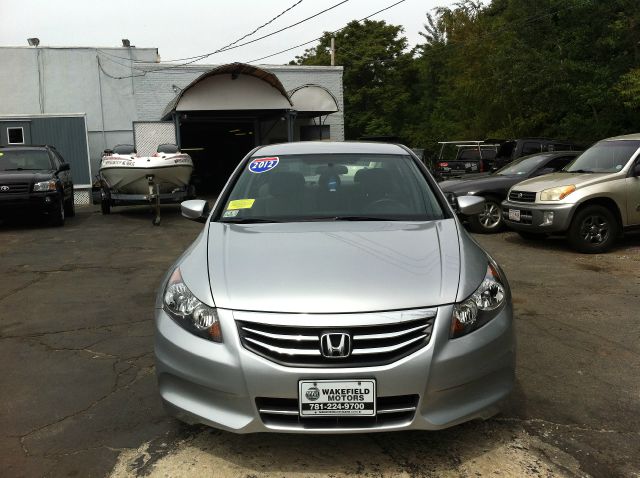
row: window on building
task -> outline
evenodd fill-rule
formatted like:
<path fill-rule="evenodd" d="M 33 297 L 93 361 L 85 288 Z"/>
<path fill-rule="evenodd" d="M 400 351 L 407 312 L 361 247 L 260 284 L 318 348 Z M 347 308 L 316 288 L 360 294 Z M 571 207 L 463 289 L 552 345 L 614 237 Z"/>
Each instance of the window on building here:
<path fill-rule="evenodd" d="M 24 136 L 22 127 L 8 127 L 7 130 L 8 144 L 24 144 Z"/>
<path fill-rule="evenodd" d="M 330 139 L 330 125 L 305 125 L 301 126 L 300 133 L 300 137 L 301 141 L 323 140 Z"/>

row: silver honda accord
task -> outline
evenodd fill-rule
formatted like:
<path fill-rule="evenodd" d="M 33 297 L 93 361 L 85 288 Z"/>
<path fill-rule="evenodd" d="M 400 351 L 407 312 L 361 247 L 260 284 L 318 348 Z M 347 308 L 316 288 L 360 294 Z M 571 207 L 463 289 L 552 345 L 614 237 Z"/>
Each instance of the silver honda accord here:
<path fill-rule="evenodd" d="M 182 215 L 205 224 L 197 239 L 172 266 L 161 285 L 155 308 L 155 355 L 159 392 L 169 413 L 188 423 L 200 423 L 239 433 L 262 432 L 343 433 L 416 429 L 434 430 L 493 415 L 514 385 L 515 348 L 510 289 L 501 268 L 465 231 L 432 177 L 411 151 L 399 145 L 350 142 L 303 142 L 257 147 L 241 161 L 211 211 L 204 200 L 182 202 Z M 483 208 L 483 198 L 462 195 L 454 206 L 468 216 Z"/>

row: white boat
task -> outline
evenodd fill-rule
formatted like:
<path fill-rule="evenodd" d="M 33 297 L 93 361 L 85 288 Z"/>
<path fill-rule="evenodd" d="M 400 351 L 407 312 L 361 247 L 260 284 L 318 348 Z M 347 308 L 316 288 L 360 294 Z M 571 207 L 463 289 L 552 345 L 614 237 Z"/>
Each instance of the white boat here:
<path fill-rule="evenodd" d="M 113 193 L 147 195 L 150 191 L 150 184 L 153 184 L 153 191 L 161 194 L 174 192 L 178 189 L 184 189 L 188 187 L 193 169 L 193 161 L 188 154 L 180 152 L 176 145 L 159 145 L 158 152 L 150 156 L 138 156 L 132 145 L 118 145 L 111 151 L 107 151 L 102 158 L 100 166 L 100 174 Z"/>

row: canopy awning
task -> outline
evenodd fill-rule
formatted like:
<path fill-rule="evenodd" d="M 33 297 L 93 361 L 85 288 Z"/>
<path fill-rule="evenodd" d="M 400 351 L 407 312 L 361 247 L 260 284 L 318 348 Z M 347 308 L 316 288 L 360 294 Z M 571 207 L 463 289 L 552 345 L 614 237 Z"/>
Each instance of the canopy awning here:
<path fill-rule="evenodd" d="M 217 67 L 199 76 L 180 92 L 165 108 L 162 115 L 162 119 L 169 119 L 174 111 L 228 111 L 251 110 L 287 110 L 292 109 L 292 103 L 280 80 L 274 74 L 255 66 L 239 63 L 232 63 Z"/>
<path fill-rule="evenodd" d="M 289 91 L 289 97 L 293 104 L 293 108 L 298 112 L 299 116 L 324 116 L 339 111 L 339 107 L 338 102 L 334 95 L 327 89 L 319 85 L 313 84 L 306 84 Z"/>

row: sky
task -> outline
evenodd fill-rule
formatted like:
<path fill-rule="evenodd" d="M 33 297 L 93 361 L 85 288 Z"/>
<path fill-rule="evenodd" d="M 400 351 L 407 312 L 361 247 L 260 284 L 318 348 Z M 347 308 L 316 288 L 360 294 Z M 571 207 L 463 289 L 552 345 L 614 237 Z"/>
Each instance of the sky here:
<path fill-rule="evenodd" d="M 0 46 L 26 46 L 28 37 L 39 37 L 41 46 L 66 46 L 119 47 L 124 37 L 137 47 L 157 47 L 162 61 L 184 58 L 211 52 L 237 40 L 298 2 L 299 0 L 101 0 L 0 0 L 0 17 L 4 26 L 0 31 Z M 248 62 L 321 36 L 323 32 L 339 29 L 352 20 L 367 16 L 394 3 L 399 0 L 349 0 L 343 4 L 306 22 L 265 39 L 230 51 L 217 53 L 201 61 L 205 64 L 219 64 L 237 61 Z M 371 18 L 402 26 L 410 46 L 422 42 L 418 32 L 423 30 L 427 12 L 438 6 L 452 4 L 452 0 L 406 0 L 394 7 Z M 304 0 L 270 24 L 241 42 L 248 41 L 292 24 L 341 2 L 337 0 L 323 1 Z M 310 47 L 315 43 L 257 62 L 263 64 L 285 64 Z"/>

